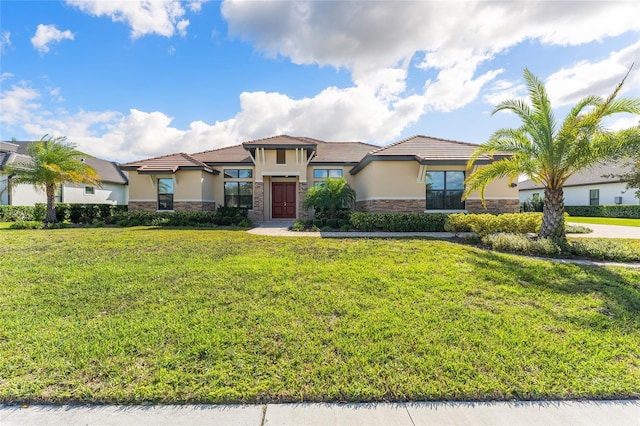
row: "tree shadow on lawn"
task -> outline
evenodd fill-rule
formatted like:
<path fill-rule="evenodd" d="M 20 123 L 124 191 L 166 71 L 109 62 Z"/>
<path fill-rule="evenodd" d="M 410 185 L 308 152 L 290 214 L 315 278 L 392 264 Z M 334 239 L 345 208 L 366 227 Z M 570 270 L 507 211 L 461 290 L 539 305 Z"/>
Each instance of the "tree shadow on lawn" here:
<path fill-rule="evenodd" d="M 470 263 L 476 266 L 474 273 L 481 278 L 499 283 L 505 276 L 516 277 L 518 285 L 525 287 L 534 287 L 542 291 L 571 295 L 587 295 L 594 294 L 603 299 L 603 306 L 596 311 L 612 319 L 619 320 L 624 317 L 634 322 L 640 320 L 640 282 L 637 277 L 640 277 L 640 272 L 633 270 L 621 270 L 619 274 L 615 269 L 593 265 L 588 265 L 569 263 L 557 263 L 546 260 L 533 259 L 529 257 L 485 251 L 476 251 L 470 259 Z M 587 327 L 593 326 L 592 322 L 574 319 L 571 320 Z M 538 268 L 543 268 L 546 273 L 541 273 Z"/>

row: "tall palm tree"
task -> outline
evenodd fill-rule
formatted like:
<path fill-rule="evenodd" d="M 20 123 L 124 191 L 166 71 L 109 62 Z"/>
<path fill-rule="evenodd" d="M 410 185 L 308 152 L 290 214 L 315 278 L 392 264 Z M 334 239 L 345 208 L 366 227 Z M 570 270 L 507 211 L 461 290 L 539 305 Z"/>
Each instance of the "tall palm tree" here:
<path fill-rule="evenodd" d="M 57 222 L 55 207 L 55 188 L 64 183 L 99 185 L 100 181 L 98 174 L 94 169 L 83 162 L 81 158 L 84 154 L 76 150 L 74 144 L 66 143 L 66 137 L 56 137 L 44 135 L 40 140 L 31 144 L 27 148 L 27 153 L 32 158 L 30 162 L 13 164 L 7 167 L 5 172 L 12 176 L 11 183 L 16 184 L 20 183 L 31 184 L 37 188 L 45 190 L 47 201 L 47 211 L 45 222 L 50 224 Z"/>
<path fill-rule="evenodd" d="M 512 184 L 521 175 L 526 175 L 535 182 L 544 184 L 543 222 L 538 236 L 565 239 L 563 185 L 573 174 L 596 164 L 639 149 L 640 125 L 621 131 L 611 131 L 602 124 L 604 118 L 619 113 L 640 114 L 640 98 L 616 99 L 629 73 L 621 81 L 610 96 L 604 98 L 597 96 L 588 96 L 580 100 L 570 111 L 561 124 L 556 121 L 545 87 L 542 81 L 525 68 L 524 75 L 529 95 L 529 102 L 519 99 L 504 100 L 492 112 L 507 111 L 515 113 L 522 122 L 521 127 L 502 129 L 495 132 L 488 141 L 477 148 L 468 164 L 469 169 L 480 156 L 489 154 L 506 153 L 510 155 L 487 166 L 477 168 L 466 180 L 464 197 L 479 189 L 481 199 L 484 204 L 484 191 L 487 185 L 495 179 L 508 177 Z"/>

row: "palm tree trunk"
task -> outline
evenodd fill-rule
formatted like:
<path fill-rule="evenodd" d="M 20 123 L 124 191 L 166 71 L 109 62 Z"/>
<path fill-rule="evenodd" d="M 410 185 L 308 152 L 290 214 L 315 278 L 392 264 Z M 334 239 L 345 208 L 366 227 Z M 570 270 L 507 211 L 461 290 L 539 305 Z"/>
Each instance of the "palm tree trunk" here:
<path fill-rule="evenodd" d="M 47 215 L 46 213 L 45 223 L 51 224 L 57 222 L 56 212 L 55 207 L 55 186 L 47 184 L 46 187 L 47 209 Z"/>
<path fill-rule="evenodd" d="M 545 188 L 545 194 L 543 210 L 543 220 L 539 235 L 542 238 L 553 238 L 566 239 L 564 217 L 564 204 L 563 187 L 558 188 Z"/>

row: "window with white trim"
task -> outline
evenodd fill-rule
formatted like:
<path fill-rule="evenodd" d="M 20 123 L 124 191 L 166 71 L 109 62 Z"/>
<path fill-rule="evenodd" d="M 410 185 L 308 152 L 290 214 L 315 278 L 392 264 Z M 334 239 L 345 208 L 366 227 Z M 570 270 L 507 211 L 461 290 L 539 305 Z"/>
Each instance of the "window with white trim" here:
<path fill-rule="evenodd" d="M 326 178 L 343 178 L 343 169 L 314 169 L 313 172 L 314 186 L 322 185 Z"/>

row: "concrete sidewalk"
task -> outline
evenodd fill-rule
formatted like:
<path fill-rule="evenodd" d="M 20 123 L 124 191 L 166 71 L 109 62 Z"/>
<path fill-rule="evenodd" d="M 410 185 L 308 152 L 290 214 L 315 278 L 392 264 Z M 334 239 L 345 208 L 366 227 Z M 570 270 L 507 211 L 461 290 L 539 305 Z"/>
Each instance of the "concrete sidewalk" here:
<path fill-rule="evenodd" d="M 591 238 L 621 238 L 640 239 L 640 227 L 613 225 L 594 224 L 582 223 L 571 223 L 570 218 L 568 223 L 573 225 L 586 227 L 592 230 L 593 232 L 586 234 L 569 234 L 570 237 Z"/>
<path fill-rule="evenodd" d="M 291 404 L 243 405 L 177 405 L 121 406 L 107 405 L 97 406 L 65 405 L 61 406 L 35 405 L 26 407 L 0 405 L 0 424 L 4 426 L 56 425 L 142 425 L 225 425 L 256 426 L 279 425 L 283 426 L 394 425 L 402 426 L 439 425 L 504 426 L 525 425 L 601 425 L 640 426 L 640 400 L 620 400 L 615 401 L 459 402 L 430 402 L 362 404 L 315 404 L 309 403 Z"/>

